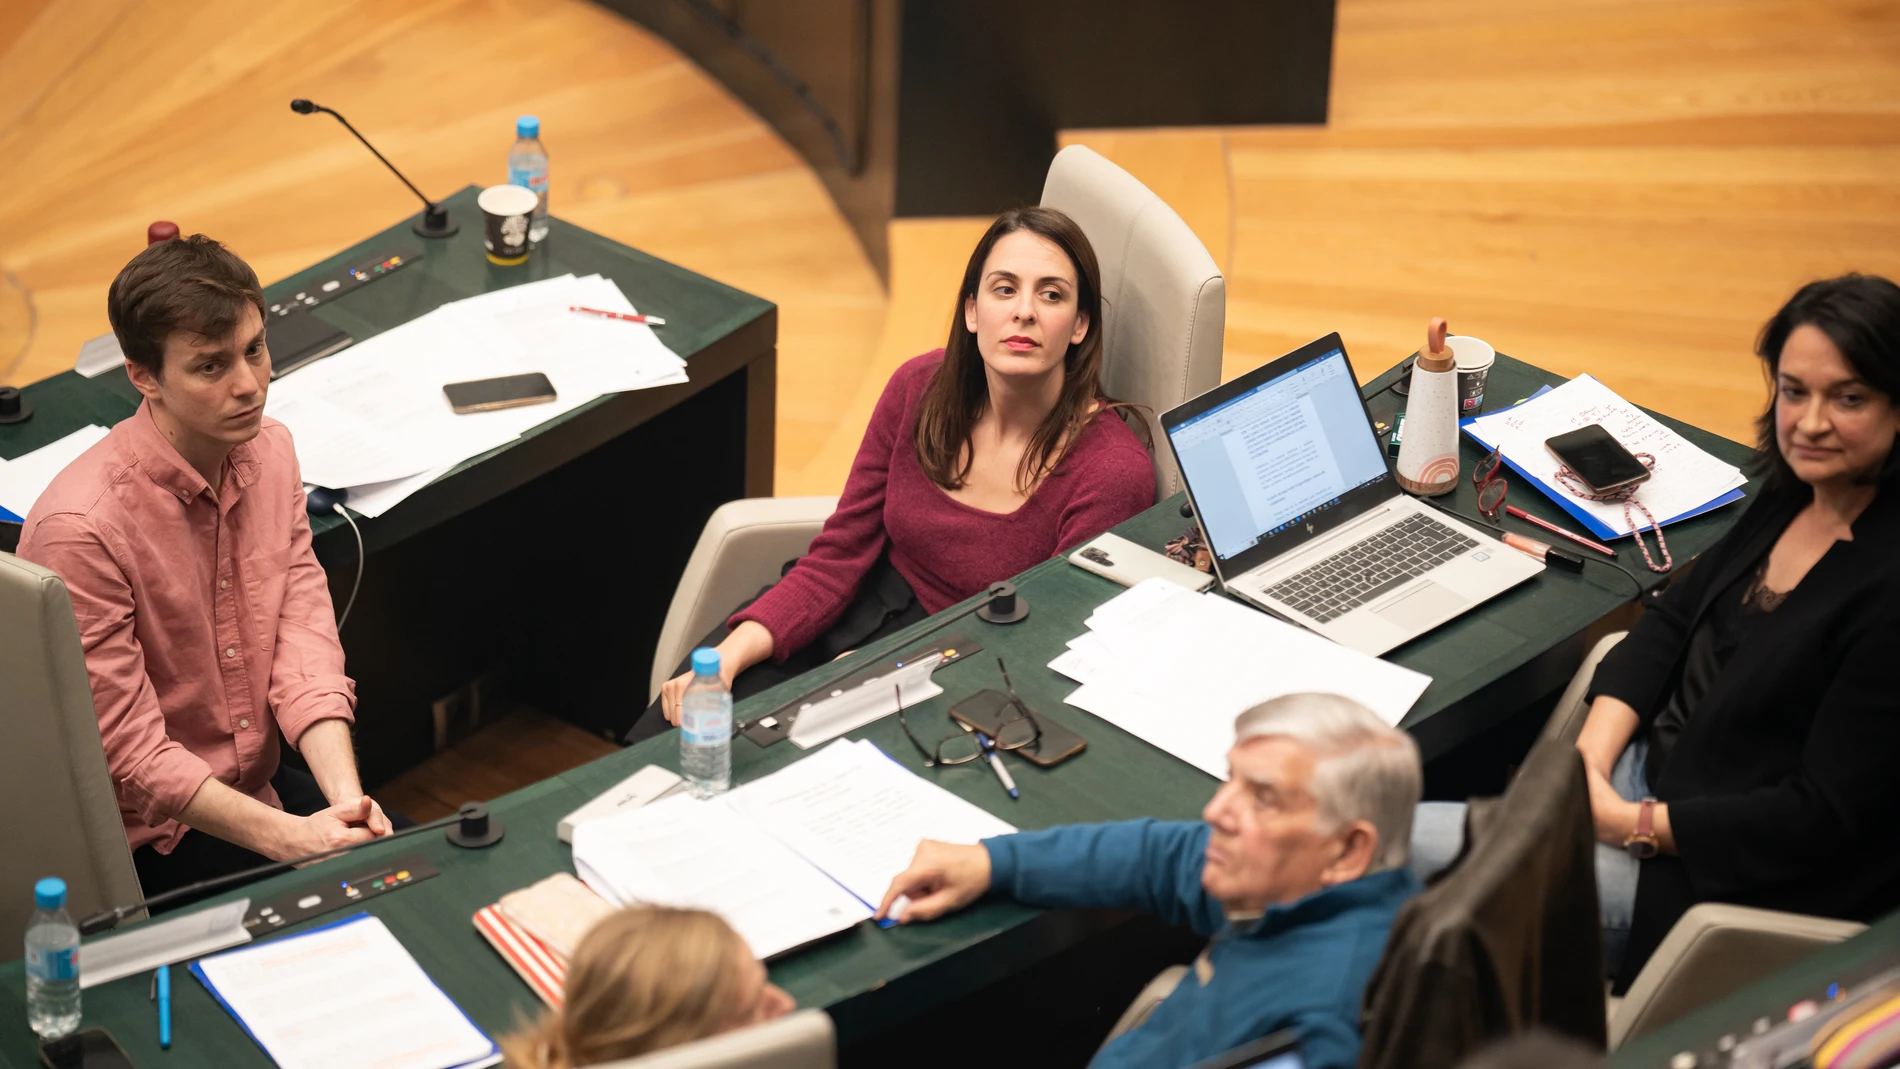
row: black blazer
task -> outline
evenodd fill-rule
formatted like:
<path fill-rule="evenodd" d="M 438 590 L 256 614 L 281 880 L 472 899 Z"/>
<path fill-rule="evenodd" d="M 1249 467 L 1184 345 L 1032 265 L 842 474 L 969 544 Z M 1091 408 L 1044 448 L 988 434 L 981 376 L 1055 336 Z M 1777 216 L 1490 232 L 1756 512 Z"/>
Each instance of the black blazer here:
<path fill-rule="evenodd" d="M 1713 901 L 1865 921 L 1900 907 L 1900 495 L 1889 482 L 1852 526 L 1853 542 L 1836 542 L 1775 610 L 1756 620 L 1686 722 L 1655 788 L 1667 804 L 1678 853 L 1642 862 L 1631 937 L 1617 988 L 1625 988 L 1683 912 L 1698 902 Z M 1759 495 L 1733 529 L 1653 606 L 1599 666 L 1591 690 L 1627 701 L 1640 715 L 1646 733 L 1670 696 L 1682 670 L 1690 636 L 1716 596 L 1763 556 L 1813 494 L 1804 484 Z"/>

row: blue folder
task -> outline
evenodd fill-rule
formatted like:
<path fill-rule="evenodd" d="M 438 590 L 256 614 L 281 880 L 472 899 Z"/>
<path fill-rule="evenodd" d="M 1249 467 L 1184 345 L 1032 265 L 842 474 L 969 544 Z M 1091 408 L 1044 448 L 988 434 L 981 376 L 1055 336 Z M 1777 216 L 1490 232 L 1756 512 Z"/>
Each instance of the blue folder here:
<path fill-rule="evenodd" d="M 1580 500 L 1560 488 L 1554 487 L 1532 476 L 1507 455 L 1502 455 L 1503 463 L 1526 483 L 1537 488 L 1580 523 L 1601 541 L 1630 536 L 1617 533 L 1584 509 Z M 1741 499 L 1745 495 L 1738 487 L 1694 509 L 1658 521 L 1665 525 L 1694 517 Z M 1473 441 L 1488 450 L 1496 447 L 1476 434 L 1472 426 L 1475 420 L 1504 412 L 1535 399 L 1550 391 L 1552 387 L 1544 386 L 1527 398 L 1503 409 L 1460 419 L 1460 425 Z"/>

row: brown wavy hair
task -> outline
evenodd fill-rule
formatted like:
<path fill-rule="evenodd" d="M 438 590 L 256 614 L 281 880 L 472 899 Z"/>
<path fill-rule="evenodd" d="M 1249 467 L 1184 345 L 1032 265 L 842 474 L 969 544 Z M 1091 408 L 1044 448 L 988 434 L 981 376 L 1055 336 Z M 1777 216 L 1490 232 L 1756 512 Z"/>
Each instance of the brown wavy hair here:
<path fill-rule="evenodd" d="M 946 490 L 963 487 L 973 459 L 969 447 L 972 430 L 989 405 L 988 385 L 975 334 L 966 327 L 964 311 L 966 302 L 977 294 L 989 255 L 1002 236 L 1025 230 L 1049 240 L 1064 252 L 1076 271 L 1078 308 L 1089 320 L 1083 341 L 1070 345 L 1064 357 L 1064 386 L 1055 406 L 1033 433 L 1016 474 L 1016 489 L 1025 493 L 1060 464 L 1098 410 L 1131 407 L 1106 397 L 1100 388 L 1103 359 L 1101 277 L 1095 252 L 1079 226 L 1067 215 L 1049 207 L 1033 206 L 1006 211 L 993 222 L 970 256 L 958 294 L 944 356 L 922 396 L 914 442 L 921 465 L 934 482 Z"/>
<path fill-rule="evenodd" d="M 636 906 L 608 915 L 587 932 L 576 950 L 565 977 L 563 1010 L 547 1010 L 538 1021 L 501 1039 L 508 1069 L 572 1069 L 651 1053 L 724 1032 L 736 1024 L 743 994 L 740 956 L 750 951 L 724 919 L 702 910 Z"/>

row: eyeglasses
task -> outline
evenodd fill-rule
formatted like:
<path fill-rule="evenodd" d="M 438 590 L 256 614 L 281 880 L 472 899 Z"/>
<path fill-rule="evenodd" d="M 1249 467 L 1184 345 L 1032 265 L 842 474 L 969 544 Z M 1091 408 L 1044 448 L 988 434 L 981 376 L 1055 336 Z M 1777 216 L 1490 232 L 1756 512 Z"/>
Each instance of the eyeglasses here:
<path fill-rule="evenodd" d="M 1013 711 L 998 724 L 995 738 L 986 741 L 978 731 L 958 732 L 940 739 L 934 748 L 926 747 L 911 729 L 905 717 L 901 688 L 896 687 L 899 724 L 911 742 L 924 757 L 926 767 L 953 766 L 971 762 L 983 757 L 989 749 L 1006 752 L 1022 749 L 1033 744 L 1040 738 L 1041 730 L 1033 715 L 1017 696 L 1000 656 L 997 663 L 1002 671 Z"/>
<path fill-rule="evenodd" d="M 1475 466 L 1471 478 L 1477 492 L 1478 512 L 1494 525 L 1497 521 L 1497 512 L 1503 505 L 1508 489 L 1508 483 L 1501 473 L 1503 469 L 1501 451 L 1495 448 Z"/>

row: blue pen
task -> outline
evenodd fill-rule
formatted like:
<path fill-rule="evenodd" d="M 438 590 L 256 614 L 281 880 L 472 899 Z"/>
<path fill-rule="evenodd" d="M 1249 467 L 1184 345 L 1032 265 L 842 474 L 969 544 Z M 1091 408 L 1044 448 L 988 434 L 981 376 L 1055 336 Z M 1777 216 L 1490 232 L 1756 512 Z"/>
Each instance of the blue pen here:
<path fill-rule="evenodd" d="M 159 1023 L 159 1044 L 162 1049 L 169 1049 L 171 1042 L 171 987 L 169 965 L 160 965 L 156 975 L 156 994 Z"/>
<path fill-rule="evenodd" d="M 1020 797 L 1019 790 L 1008 772 L 1000 755 L 987 735 L 979 731 L 976 734 L 982 749 L 1002 785 L 1013 800 Z"/>

